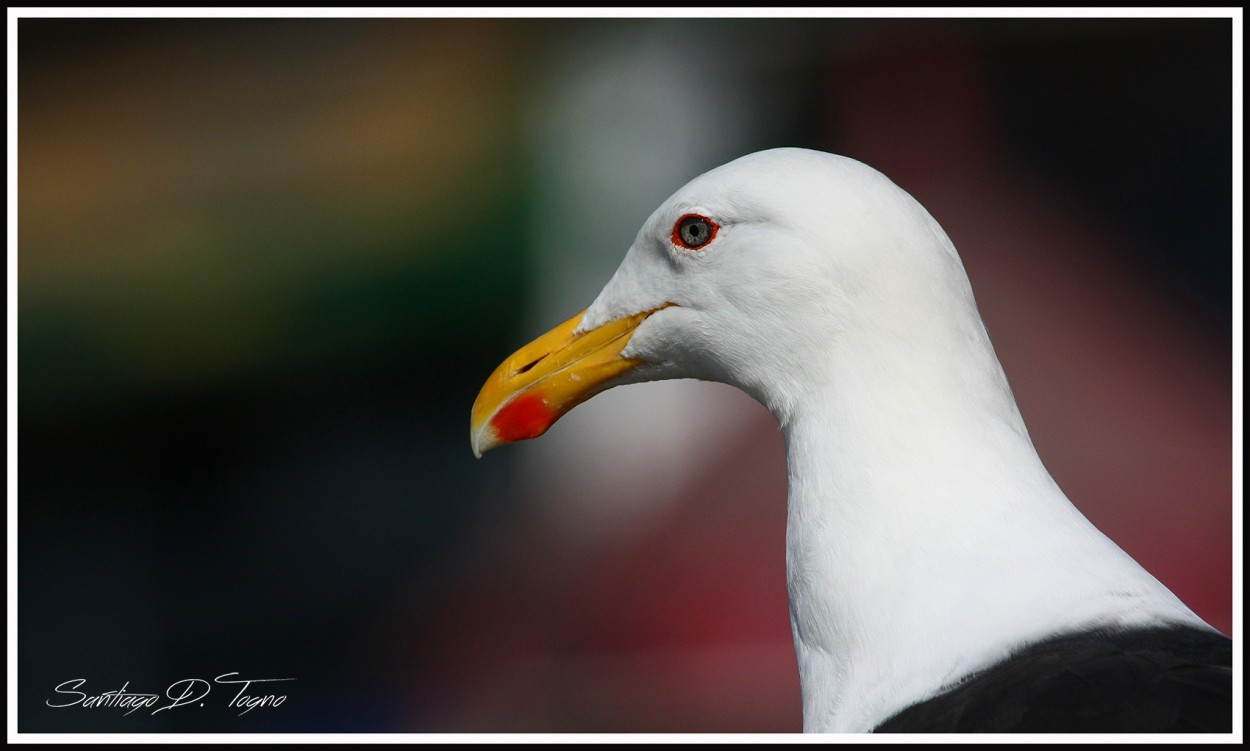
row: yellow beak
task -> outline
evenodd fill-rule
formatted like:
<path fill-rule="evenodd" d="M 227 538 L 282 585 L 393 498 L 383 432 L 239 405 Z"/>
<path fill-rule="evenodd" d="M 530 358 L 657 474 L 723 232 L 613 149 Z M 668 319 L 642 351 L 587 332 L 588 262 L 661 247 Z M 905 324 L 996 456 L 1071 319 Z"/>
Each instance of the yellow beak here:
<path fill-rule="evenodd" d="M 584 315 L 583 311 L 520 349 L 504 361 L 485 382 L 473 405 L 471 421 L 471 444 L 476 457 L 496 446 L 539 436 L 572 408 L 611 386 L 611 381 L 640 364 L 640 360 L 623 358 L 619 354 L 629 341 L 633 332 L 654 310 L 609 322 L 595 329 L 574 336 L 574 331 Z"/>

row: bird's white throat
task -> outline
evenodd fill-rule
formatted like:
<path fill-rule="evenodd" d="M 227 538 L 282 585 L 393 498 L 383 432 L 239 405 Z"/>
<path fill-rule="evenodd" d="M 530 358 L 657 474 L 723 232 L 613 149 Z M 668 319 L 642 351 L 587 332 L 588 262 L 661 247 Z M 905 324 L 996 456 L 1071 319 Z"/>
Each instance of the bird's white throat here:
<path fill-rule="evenodd" d="M 789 395 L 759 395 L 772 404 L 785 436 L 789 475 L 787 566 L 791 616 L 801 678 L 806 731 L 866 732 L 897 711 L 1002 658 L 1029 641 L 1094 625 L 1202 622 L 1168 590 L 1087 521 L 1058 488 L 1036 454 L 956 259 L 959 304 L 944 306 L 945 315 L 900 324 L 924 326 L 923 336 L 897 336 L 878 330 L 856 342 L 854 326 L 832 333 L 824 362 L 808 371 L 822 374 L 820 381 Z"/>

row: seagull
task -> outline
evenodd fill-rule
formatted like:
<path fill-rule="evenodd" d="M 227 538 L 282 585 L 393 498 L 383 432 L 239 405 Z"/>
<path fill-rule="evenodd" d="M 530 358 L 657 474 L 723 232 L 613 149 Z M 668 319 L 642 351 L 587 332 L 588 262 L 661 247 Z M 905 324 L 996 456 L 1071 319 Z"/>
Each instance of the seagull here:
<path fill-rule="evenodd" d="M 541 436 L 562 414 L 609 387 L 658 379 L 693 378 L 735 385 L 771 410 L 784 436 L 788 473 L 786 564 L 789 605 L 806 732 L 1231 732 L 1231 641 L 1207 623 L 1086 519 L 1052 479 L 1033 446 L 978 309 L 960 257 L 940 225 L 916 200 L 875 169 L 847 157 L 795 147 L 751 153 L 695 178 L 663 203 L 645 222 L 614 276 L 588 308 L 508 357 L 485 382 L 472 408 L 470 438 L 475 456 L 500 445 Z"/>

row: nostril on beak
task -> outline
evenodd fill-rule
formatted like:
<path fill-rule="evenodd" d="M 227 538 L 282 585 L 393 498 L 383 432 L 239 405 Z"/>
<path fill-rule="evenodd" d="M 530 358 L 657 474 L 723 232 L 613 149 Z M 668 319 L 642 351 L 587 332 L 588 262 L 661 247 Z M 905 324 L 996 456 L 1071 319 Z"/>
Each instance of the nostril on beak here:
<path fill-rule="evenodd" d="M 526 373 L 534 367 L 540 362 L 548 356 L 544 354 L 533 361 L 522 367 L 517 370 L 514 375 L 520 375 Z"/>

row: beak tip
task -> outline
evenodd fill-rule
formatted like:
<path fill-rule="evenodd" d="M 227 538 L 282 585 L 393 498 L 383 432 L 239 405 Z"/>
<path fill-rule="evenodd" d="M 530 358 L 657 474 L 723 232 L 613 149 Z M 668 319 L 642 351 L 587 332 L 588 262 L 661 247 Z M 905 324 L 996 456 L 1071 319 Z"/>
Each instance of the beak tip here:
<path fill-rule="evenodd" d="M 471 448 L 476 459 L 480 459 L 485 452 L 495 447 L 500 443 L 495 436 L 488 424 L 479 427 L 474 425 L 471 429 L 470 440 Z"/>

